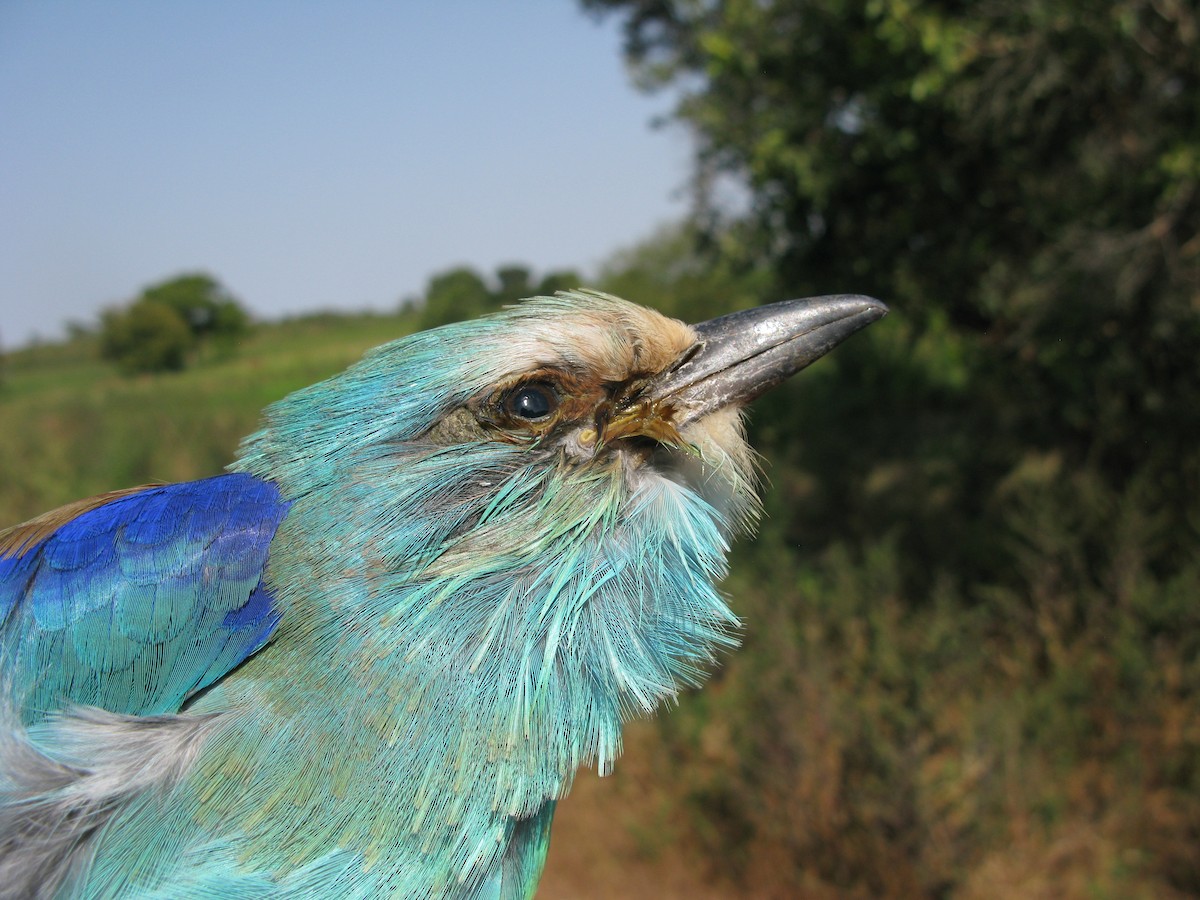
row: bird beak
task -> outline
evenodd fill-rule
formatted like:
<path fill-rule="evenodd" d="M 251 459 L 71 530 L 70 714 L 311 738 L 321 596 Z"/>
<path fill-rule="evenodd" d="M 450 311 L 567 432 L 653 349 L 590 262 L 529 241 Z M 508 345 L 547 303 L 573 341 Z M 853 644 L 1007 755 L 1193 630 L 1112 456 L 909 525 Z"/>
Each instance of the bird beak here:
<path fill-rule="evenodd" d="M 703 416 L 725 407 L 746 404 L 823 356 L 846 338 L 887 314 L 887 307 L 880 301 L 860 295 L 834 295 L 823 297 L 785 301 L 727 315 L 693 326 L 698 339 L 675 363 L 644 386 L 631 406 L 618 413 L 605 428 L 605 440 L 638 432 L 662 440 Z"/>

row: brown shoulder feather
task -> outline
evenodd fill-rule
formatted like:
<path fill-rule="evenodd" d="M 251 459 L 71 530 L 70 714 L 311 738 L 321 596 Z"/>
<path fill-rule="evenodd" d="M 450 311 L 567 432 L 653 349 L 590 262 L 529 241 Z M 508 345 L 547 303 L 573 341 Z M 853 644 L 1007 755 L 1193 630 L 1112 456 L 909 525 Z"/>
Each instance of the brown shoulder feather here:
<path fill-rule="evenodd" d="M 120 498 L 164 485 L 160 482 L 156 482 L 112 491 L 74 501 L 46 512 L 25 522 L 0 531 L 0 559 L 20 556 L 45 540 L 61 527 L 83 514 Z"/>

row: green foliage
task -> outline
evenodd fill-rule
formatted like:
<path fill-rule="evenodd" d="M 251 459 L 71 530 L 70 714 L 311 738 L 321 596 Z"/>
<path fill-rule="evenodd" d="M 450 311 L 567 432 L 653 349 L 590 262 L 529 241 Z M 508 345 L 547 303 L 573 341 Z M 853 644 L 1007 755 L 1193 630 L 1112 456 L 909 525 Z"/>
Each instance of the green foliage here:
<path fill-rule="evenodd" d="M 830 5 L 799 0 L 706 3 L 587 0 L 587 8 L 624 10 L 631 60 L 645 83 L 681 85 L 679 114 L 698 136 L 700 187 L 722 172 L 748 185 L 754 201 L 744 250 L 778 270 L 785 294 L 853 290 L 876 294 L 919 323 L 939 313 L 978 350 L 979 381 L 1004 379 L 998 390 L 1020 389 L 1029 402 L 1001 424 L 1045 445 L 1069 441 L 1073 457 L 1096 462 L 1116 478 L 1144 456 L 1144 435 L 1151 433 L 1165 497 L 1200 486 L 1200 473 L 1174 466 L 1200 422 L 1200 379 L 1194 377 L 1200 337 L 1194 299 L 1200 272 L 1200 169 L 1199 66 L 1194 46 L 1200 15 L 1192 5 L 1132 1 L 1085 5 L 1056 0 L 970 5 L 881 0 Z M 715 199 L 704 211 L 712 219 L 723 214 Z"/>
<path fill-rule="evenodd" d="M 112 360 L 127 374 L 142 372 L 175 371 L 181 370 L 202 344 L 212 345 L 221 353 L 228 353 L 236 341 L 248 330 L 249 318 L 243 308 L 218 282 L 203 273 L 181 276 L 149 287 L 127 308 L 106 310 L 101 321 L 101 354 Z"/>
<path fill-rule="evenodd" d="M 428 283 L 420 313 L 420 322 L 423 329 L 482 315 L 493 307 L 491 293 L 486 283 L 473 269 L 461 267 L 433 276 Z"/>
<path fill-rule="evenodd" d="M 247 314 L 233 297 L 213 278 L 204 274 L 188 274 L 151 286 L 142 293 L 139 302 L 157 303 L 176 311 L 197 340 L 209 337 L 230 339 L 238 337 L 246 331 L 249 322 Z"/>
<path fill-rule="evenodd" d="M 697 698 L 662 726 L 676 755 L 721 733 L 735 735 L 741 769 L 663 767 L 697 812 L 692 836 L 733 880 L 772 895 L 801 895 L 817 885 L 874 896 L 1182 896 L 1200 892 L 1200 653 L 1196 598 L 1200 568 L 1200 264 L 1200 12 L 1191 4 L 1131 0 L 1081 4 L 1055 0 L 962 4 L 904 0 L 719 0 L 583 0 L 586 8 L 623 17 L 628 58 L 641 85 L 679 90 L 678 116 L 697 136 L 695 234 L 674 246 L 658 238 L 607 274 L 606 282 L 688 319 L 707 278 L 770 291 L 752 301 L 843 291 L 869 292 L 891 303 L 894 313 L 753 409 L 753 441 L 772 465 L 763 535 L 745 551 L 731 591 L 743 601 L 750 646 L 732 661 L 719 704 Z M 718 188 L 729 178 L 749 190 L 744 213 L 723 208 Z"/>
<path fill-rule="evenodd" d="M 705 237 L 690 223 L 661 227 L 653 236 L 615 254 L 601 269 L 598 282 L 603 290 L 656 307 L 686 321 L 697 322 L 739 309 L 755 306 L 777 293 L 774 275 L 767 267 L 744 265 L 733 260 L 731 253 L 721 252 L 721 246 L 706 246 Z"/>
<path fill-rule="evenodd" d="M 130 374 L 142 372 L 177 371 L 183 368 L 187 354 L 194 346 L 194 337 L 185 320 L 177 311 L 166 305 L 150 301 L 141 300 L 122 310 L 109 310 L 103 315 L 101 329 L 101 349 L 103 356 L 116 362 L 123 372 Z"/>
<path fill-rule="evenodd" d="M 498 303 L 503 304 L 514 303 L 524 298 L 538 293 L 533 287 L 531 280 L 532 273 L 527 267 L 519 265 L 507 265 L 499 267 L 496 271 L 496 279 L 498 283 L 498 289 L 495 293 L 495 297 Z"/>
<path fill-rule="evenodd" d="M 506 265 L 496 269 L 494 287 L 472 268 L 459 267 L 431 276 L 419 306 L 419 322 L 422 329 L 428 328 L 476 317 L 531 296 L 552 294 L 557 291 L 579 287 L 583 282 L 574 271 L 556 271 L 548 273 L 538 282 L 533 281 L 531 269 L 520 265 Z"/>
<path fill-rule="evenodd" d="M 550 296 L 560 291 L 576 289 L 584 285 L 584 279 L 574 270 L 555 270 L 544 275 L 537 285 L 535 293 L 539 295 Z"/>

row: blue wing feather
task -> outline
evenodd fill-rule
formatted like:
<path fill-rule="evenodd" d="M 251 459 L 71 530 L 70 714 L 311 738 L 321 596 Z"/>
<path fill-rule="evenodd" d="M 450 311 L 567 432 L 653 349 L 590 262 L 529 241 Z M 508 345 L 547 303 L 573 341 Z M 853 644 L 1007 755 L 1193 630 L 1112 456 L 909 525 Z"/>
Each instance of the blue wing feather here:
<path fill-rule="evenodd" d="M 95 705 L 115 712 L 144 715 L 176 712 L 190 695 L 214 682 L 261 647 L 270 636 L 280 616 L 271 591 L 263 580 L 270 543 L 289 506 L 274 483 L 244 474 L 229 474 L 199 481 L 152 487 L 122 496 L 68 520 L 41 541 L 0 560 L 0 664 L 3 668 L 4 688 L 28 724 L 67 704 Z"/>

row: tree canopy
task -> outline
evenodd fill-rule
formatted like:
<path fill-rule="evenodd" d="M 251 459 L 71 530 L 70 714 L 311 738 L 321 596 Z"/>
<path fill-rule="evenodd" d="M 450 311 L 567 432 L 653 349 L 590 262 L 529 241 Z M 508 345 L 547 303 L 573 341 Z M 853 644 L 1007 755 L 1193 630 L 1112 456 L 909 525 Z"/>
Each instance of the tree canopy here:
<path fill-rule="evenodd" d="M 1193 846 L 1200 837 L 1200 738 L 1172 738 L 1178 716 L 1199 728 L 1200 618 L 1200 209 L 1200 8 L 1172 0 L 952 2 L 921 0 L 580 0 L 586 10 L 622 20 L 627 59 L 640 86 L 677 95 L 676 118 L 696 136 L 694 237 L 686 280 L 712 278 L 734 294 L 773 289 L 756 301 L 835 292 L 867 292 L 890 303 L 893 315 L 757 406 L 754 441 L 773 465 L 764 534 L 744 553 L 758 560 L 760 599 L 751 587 L 747 618 L 772 624 L 733 665 L 724 714 L 747 762 L 732 785 L 717 778 L 688 786 L 724 845 L 790 862 L 773 870 L 796 893 L 812 878 L 865 893 L 943 896 L 970 883 L 969 869 L 1030 806 L 1049 809 L 1046 831 L 1112 820 L 1125 805 L 1170 807 L 1171 827 L 1106 831 L 1106 839 L 1155 861 L 1159 889 L 1200 891 Z M 1002 799 L 1000 745 L 1017 758 L 1029 793 L 1015 806 Z M 965 799 L 938 792 L 961 778 L 942 768 L 942 751 L 979 766 Z M 1062 792 L 1085 771 L 1104 771 L 1115 783 L 1086 791 L 1087 805 Z M 663 724 L 677 752 L 687 753 L 686 715 Z M 663 293 L 684 319 L 702 291 Z M 1054 766 L 1065 781 L 1037 783 L 1041 766 Z M 780 609 L 776 599 L 800 591 L 803 604 Z M 808 721 L 824 727 L 822 743 L 805 733 Z"/>
<path fill-rule="evenodd" d="M 784 295 L 861 291 L 890 301 L 895 315 L 869 338 L 877 342 L 903 329 L 906 341 L 870 377 L 887 408 L 901 411 L 887 453 L 911 451 L 906 464 L 925 469 L 936 459 L 963 476 L 957 514 L 975 518 L 979 502 L 1034 451 L 1056 460 L 1043 474 L 1085 467 L 1118 490 L 1135 480 L 1183 535 L 1200 485 L 1195 439 L 1200 427 L 1200 139 L 1200 14 L 1194 5 L 1148 0 L 1080 4 L 1054 0 L 970 4 L 892 0 L 822 3 L 805 0 L 583 0 L 585 9 L 622 16 L 628 58 L 643 87 L 673 87 L 681 96 L 675 115 L 697 135 L 698 220 L 721 256 L 770 270 Z M 710 186 L 731 177 L 749 190 L 749 210 L 729 212 Z M 927 475 L 918 479 L 926 495 L 940 493 Z"/>
<path fill-rule="evenodd" d="M 198 273 L 183 275 L 149 286 L 128 307 L 109 309 L 103 314 L 101 324 L 101 353 L 128 373 L 180 370 L 201 344 L 210 343 L 227 350 L 248 327 L 248 315 L 236 299 L 215 279 L 208 275 Z"/>
<path fill-rule="evenodd" d="M 535 282 L 531 268 L 518 264 L 507 264 L 497 268 L 492 285 L 473 268 L 465 266 L 456 267 L 436 274 L 429 279 L 423 298 L 419 301 L 418 326 L 423 329 L 478 316 L 534 295 L 550 295 L 557 291 L 579 287 L 583 282 L 578 274 L 569 270 L 551 271 Z"/>

